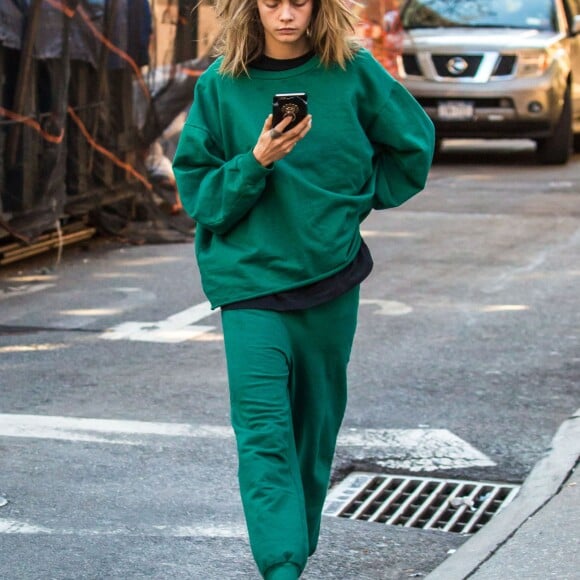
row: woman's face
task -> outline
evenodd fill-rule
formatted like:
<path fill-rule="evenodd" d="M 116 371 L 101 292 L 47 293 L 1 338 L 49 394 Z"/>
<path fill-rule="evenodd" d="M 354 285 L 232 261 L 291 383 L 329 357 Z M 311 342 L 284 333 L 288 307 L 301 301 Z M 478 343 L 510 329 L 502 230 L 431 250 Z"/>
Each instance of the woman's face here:
<path fill-rule="evenodd" d="M 310 50 L 310 44 L 306 32 L 311 19 L 314 0 L 257 0 L 257 4 L 261 22 L 265 32 L 265 54 L 273 58 L 291 58 L 301 56 Z"/>

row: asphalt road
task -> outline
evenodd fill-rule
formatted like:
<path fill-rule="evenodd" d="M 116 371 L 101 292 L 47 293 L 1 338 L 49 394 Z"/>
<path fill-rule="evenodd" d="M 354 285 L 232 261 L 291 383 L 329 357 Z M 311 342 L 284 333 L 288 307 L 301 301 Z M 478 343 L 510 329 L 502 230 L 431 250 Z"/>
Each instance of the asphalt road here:
<path fill-rule="evenodd" d="M 0 577 L 7 580 L 84 579 L 256 579 L 237 493 L 235 447 L 228 426 L 228 402 L 219 314 L 206 312 L 190 244 L 130 247 L 103 240 L 66 250 L 57 268 L 51 255 L 0 269 Z M 372 214 L 362 228 L 375 260 L 373 275 L 363 284 L 358 331 L 350 368 L 350 400 L 335 464 L 334 485 L 354 471 L 519 484 L 543 455 L 558 425 L 579 406 L 580 348 L 580 155 L 565 167 L 538 167 L 527 144 L 447 143 L 424 192 L 400 209 Z M 325 517 L 320 547 L 304 574 L 304 579 L 391 580 L 425 576 L 467 539 L 458 534 Z"/>

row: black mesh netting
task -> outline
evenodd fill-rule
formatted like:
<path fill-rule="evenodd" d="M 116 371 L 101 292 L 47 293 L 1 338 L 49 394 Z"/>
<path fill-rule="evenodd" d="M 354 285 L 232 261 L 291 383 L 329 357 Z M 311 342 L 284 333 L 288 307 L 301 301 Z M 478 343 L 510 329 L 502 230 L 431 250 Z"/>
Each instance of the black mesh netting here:
<path fill-rule="evenodd" d="M 173 0 L 5 0 L 0 3 L 0 243 L 32 244 L 40 235 L 79 221 L 104 233 L 137 242 L 173 242 L 192 238 L 194 223 L 182 212 L 171 169 L 172 155 L 198 76 L 211 63 L 211 39 L 205 26 L 203 44 L 198 41 L 200 26 L 198 1 Z"/>

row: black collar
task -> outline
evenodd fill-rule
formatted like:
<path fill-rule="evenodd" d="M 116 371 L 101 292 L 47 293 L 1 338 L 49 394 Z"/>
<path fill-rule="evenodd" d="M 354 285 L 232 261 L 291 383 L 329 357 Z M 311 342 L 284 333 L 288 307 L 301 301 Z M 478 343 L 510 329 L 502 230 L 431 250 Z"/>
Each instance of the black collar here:
<path fill-rule="evenodd" d="M 283 71 L 292 69 L 302 65 L 309 61 L 314 55 L 314 51 L 311 51 L 302 56 L 290 59 L 277 59 L 269 57 L 263 54 L 249 63 L 249 67 L 261 70 L 274 71 Z"/>

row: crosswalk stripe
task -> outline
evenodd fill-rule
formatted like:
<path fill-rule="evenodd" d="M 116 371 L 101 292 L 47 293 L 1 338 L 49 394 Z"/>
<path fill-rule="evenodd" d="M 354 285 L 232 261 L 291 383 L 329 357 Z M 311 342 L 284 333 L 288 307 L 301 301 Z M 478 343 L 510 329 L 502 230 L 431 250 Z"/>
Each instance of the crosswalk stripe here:
<path fill-rule="evenodd" d="M 373 457 L 379 465 L 415 471 L 423 471 L 469 467 L 483 467 L 496 465 L 487 456 L 448 430 L 444 429 L 365 429 L 345 428 L 339 433 L 338 446 L 347 449 L 351 456 L 362 459 Z M 223 440 L 234 438 L 231 426 L 215 425 L 195 425 L 180 423 L 170 423 L 32 415 L 0 414 L 0 437 L 11 437 L 64 440 L 74 442 L 84 442 L 129 445 L 145 445 L 150 443 L 150 437 L 199 438 Z"/>

